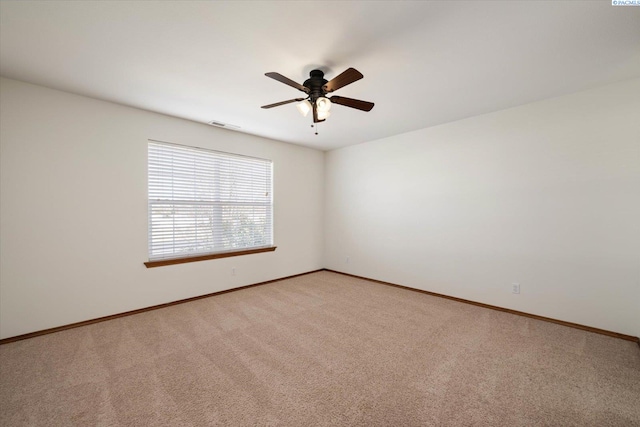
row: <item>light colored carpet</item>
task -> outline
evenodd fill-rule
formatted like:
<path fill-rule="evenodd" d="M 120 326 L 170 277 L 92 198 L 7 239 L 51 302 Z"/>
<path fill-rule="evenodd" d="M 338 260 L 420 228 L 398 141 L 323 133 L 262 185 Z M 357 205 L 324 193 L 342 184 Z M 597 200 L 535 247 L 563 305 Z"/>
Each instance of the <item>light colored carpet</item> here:
<path fill-rule="evenodd" d="M 640 426 L 640 348 L 634 343 L 323 271 L 214 297 L 0 346 L 0 425 L 5 426 L 251 426 L 256 425 L 323 426 Z"/>

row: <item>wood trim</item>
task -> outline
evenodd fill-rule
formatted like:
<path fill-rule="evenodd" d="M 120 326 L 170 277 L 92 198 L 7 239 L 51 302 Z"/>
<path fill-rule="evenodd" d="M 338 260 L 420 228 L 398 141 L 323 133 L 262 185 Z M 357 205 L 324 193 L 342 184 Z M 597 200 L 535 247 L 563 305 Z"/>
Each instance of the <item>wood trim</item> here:
<path fill-rule="evenodd" d="M 0 345 L 44 335 L 66 330 L 97 323 L 123 317 L 181 304 L 218 295 L 237 291 L 268 284 L 309 274 L 325 270 L 323 269 L 316 270 L 266 281 L 225 290 L 166 303 L 129 311 L 107 316 L 74 323 L 38 331 L 16 336 L 0 339 Z"/>
<path fill-rule="evenodd" d="M 265 247 L 235 251 L 222 252 L 198 256 L 176 258 L 153 261 L 149 261 L 144 263 L 147 268 L 150 268 L 177 264 L 194 262 L 214 259 L 238 256 L 246 255 L 265 252 L 271 252 L 276 250 L 277 246 L 273 246 L 269 247 Z"/>
<path fill-rule="evenodd" d="M 464 303 L 526 317 L 553 323 L 590 332 L 609 336 L 629 341 L 636 342 L 640 347 L 640 338 L 633 336 L 588 326 L 537 315 L 510 309 L 473 301 L 419 289 L 387 282 L 328 269 L 323 270 L 376 283 L 399 288 Z"/>

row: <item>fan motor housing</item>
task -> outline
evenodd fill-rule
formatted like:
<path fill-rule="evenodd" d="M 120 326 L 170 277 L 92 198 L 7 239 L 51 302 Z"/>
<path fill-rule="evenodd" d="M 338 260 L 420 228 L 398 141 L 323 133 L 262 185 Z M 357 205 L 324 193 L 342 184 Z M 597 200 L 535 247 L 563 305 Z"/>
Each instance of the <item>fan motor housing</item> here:
<path fill-rule="evenodd" d="M 311 103 L 316 102 L 317 98 L 325 96 L 326 92 L 323 88 L 328 82 L 324 77 L 324 72 L 320 70 L 312 70 L 310 73 L 310 78 L 306 80 L 302 85 L 310 89 L 309 93 Z"/>

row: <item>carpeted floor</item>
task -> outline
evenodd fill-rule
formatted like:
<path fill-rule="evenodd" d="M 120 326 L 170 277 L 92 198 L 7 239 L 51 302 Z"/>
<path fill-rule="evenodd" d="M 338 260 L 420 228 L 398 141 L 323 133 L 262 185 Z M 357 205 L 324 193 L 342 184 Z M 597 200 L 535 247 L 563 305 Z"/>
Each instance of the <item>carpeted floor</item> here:
<path fill-rule="evenodd" d="M 323 271 L 248 289 L 0 346 L 0 426 L 251 426 L 256 425 L 315 426 L 640 426 L 640 350 L 635 343 Z"/>

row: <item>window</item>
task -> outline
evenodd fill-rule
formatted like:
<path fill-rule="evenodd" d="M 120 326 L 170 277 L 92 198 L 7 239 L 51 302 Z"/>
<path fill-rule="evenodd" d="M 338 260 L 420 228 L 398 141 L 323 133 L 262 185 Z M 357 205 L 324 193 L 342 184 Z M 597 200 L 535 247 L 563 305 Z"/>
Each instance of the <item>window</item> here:
<path fill-rule="evenodd" d="M 272 161 L 149 140 L 148 145 L 148 204 L 149 226 L 149 263 L 145 263 L 148 267 L 176 263 L 163 261 L 172 260 L 183 262 L 274 250 L 273 244 Z"/>

